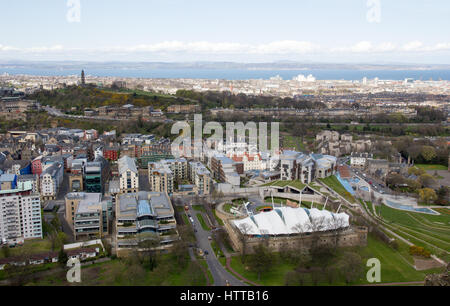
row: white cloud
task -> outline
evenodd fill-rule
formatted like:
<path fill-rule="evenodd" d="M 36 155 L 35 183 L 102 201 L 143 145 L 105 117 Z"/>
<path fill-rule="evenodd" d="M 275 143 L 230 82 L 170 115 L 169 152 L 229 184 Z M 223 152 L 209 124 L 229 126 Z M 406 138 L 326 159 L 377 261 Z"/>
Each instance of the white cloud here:
<path fill-rule="evenodd" d="M 420 41 L 413 41 L 404 45 L 401 49 L 404 51 L 420 51 L 423 46 L 423 43 Z"/>
<path fill-rule="evenodd" d="M 259 44 L 224 42 L 217 42 L 199 41 L 195 42 L 167 41 L 151 44 L 144 44 L 128 46 L 102 47 L 90 48 L 67 48 L 61 45 L 46 46 L 22 48 L 11 46 L 0 45 L 0 54 L 13 53 L 44 55 L 57 53 L 61 54 L 65 53 L 84 54 L 102 54 L 107 53 L 125 55 L 138 54 L 158 54 L 169 55 L 175 53 L 206 55 L 252 55 L 256 56 L 277 55 L 300 55 L 309 54 L 314 55 L 318 54 L 323 55 L 336 54 L 370 54 L 428 52 L 450 51 L 450 43 L 446 42 L 440 42 L 433 45 L 426 45 L 420 41 L 413 41 L 400 45 L 390 42 L 374 43 L 370 41 L 361 41 L 349 46 L 344 46 L 327 47 L 306 41 L 284 40 Z"/>

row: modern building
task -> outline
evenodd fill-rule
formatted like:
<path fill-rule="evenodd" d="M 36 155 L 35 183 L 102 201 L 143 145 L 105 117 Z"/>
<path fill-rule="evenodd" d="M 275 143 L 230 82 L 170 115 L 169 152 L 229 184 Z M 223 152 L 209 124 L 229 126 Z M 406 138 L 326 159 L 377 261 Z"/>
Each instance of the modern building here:
<path fill-rule="evenodd" d="M 240 177 L 236 170 L 233 160 L 225 156 L 218 155 L 211 158 L 211 169 L 213 177 L 220 182 L 228 183 L 234 186 L 240 186 Z"/>
<path fill-rule="evenodd" d="M 170 195 L 174 193 L 174 176 L 169 164 L 168 164 L 163 161 L 154 163 L 152 162 L 148 164 L 148 173 L 149 177 L 150 191 L 166 193 Z"/>
<path fill-rule="evenodd" d="M 336 173 L 337 169 L 337 158 L 333 156 L 318 154 L 306 154 L 294 151 L 283 151 L 283 153 L 280 157 L 280 176 L 281 180 L 299 180 L 304 184 L 309 184 L 315 179 L 328 177 Z"/>
<path fill-rule="evenodd" d="M 75 240 L 87 240 L 102 237 L 109 232 L 109 222 L 112 218 L 112 199 L 108 198 L 102 199 L 102 193 L 82 193 L 68 193 L 65 198 L 66 220 L 73 230 Z"/>
<path fill-rule="evenodd" d="M 135 160 L 127 156 L 123 156 L 125 157 L 120 158 L 118 162 L 119 174 L 119 180 L 121 193 L 133 193 L 138 192 L 139 188 L 139 174 L 136 165 Z"/>
<path fill-rule="evenodd" d="M 175 240 L 179 239 L 176 229 L 176 222 L 172 205 L 170 199 L 166 193 L 156 192 L 141 192 L 136 193 L 124 194 L 118 195 L 118 202 L 116 205 L 116 217 L 115 228 L 118 256 L 122 255 L 120 251 L 136 247 L 142 242 L 146 240 L 153 240 L 159 244 L 159 247 L 164 248 L 170 246 Z"/>
<path fill-rule="evenodd" d="M 211 187 L 212 181 L 210 172 L 201 162 L 197 162 L 193 161 L 188 164 L 188 176 L 190 181 L 195 185 L 196 189 L 196 193 L 200 195 L 207 195 L 211 193 Z"/>
<path fill-rule="evenodd" d="M 29 182 L 18 182 L 14 189 L 6 190 L 0 190 L 0 242 L 3 244 L 12 244 L 23 243 L 25 239 L 41 238 L 43 237 L 42 228 L 41 207 L 39 194 L 33 192 L 33 185 Z"/>
<path fill-rule="evenodd" d="M 236 250 L 240 250 L 245 247 L 248 253 L 253 252 L 254 247 L 259 245 L 263 242 L 273 251 L 277 252 L 284 248 L 297 248 L 300 244 L 302 252 L 308 252 L 313 244 L 342 247 L 357 246 L 363 246 L 367 245 L 367 228 L 363 227 L 351 227 L 349 221 L 349 215 L 342 213 L 336 214 L 325 210 L 285 207 L 281 207 L 267 212 L 263 212 L 238 220 L 227 221 L 225 227 L 229 235 L 231 243 Z M 244 238 L 247 243 L 243 244 Z"/>
<path fill-rule="evenodd" d="M 84 173 L 84 190 L 89 193 L 101 193 L 103 188 L 102 187 L 102 166 L 100 162 L 88 162 L 86 165 Z"/>

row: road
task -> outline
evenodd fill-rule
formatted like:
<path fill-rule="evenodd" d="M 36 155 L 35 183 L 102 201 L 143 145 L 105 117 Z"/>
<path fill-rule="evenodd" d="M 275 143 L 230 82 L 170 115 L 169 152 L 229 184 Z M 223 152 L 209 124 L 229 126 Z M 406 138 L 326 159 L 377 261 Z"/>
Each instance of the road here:
<path fill-rule="evenodd" d="M 194 227 L 196 230 L 195 235 L 197 242 L 198 247 L 204 251 L 206 250 L 209 254 L 206 257 L 206 261 L 208 265 L 210 271 L 213 277 L 214 286 L 226 286 L 228 281 L 231 286 L 246 286 L 248 285 L 238 279 L 226 270 L 221 264 L 215 255 L 208 238 L 212 233 L 203 229 L 196 215 L 198 212 L 192 209 L 189 204 L 189 208 L 188 215 L 189 213 L 194 221 Z"/>

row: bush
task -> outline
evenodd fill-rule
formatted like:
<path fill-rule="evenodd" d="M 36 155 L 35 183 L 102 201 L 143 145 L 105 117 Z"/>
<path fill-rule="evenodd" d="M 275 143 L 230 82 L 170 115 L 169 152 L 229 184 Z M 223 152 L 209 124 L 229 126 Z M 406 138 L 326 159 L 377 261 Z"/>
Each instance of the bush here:
<path fill-rule="evenodd" d="M 431 256 L 430 252 L 426 250 L 422 247 L 416 246 L 412 245 L 414 246 L 410 246 L 410 254 L 414 256 L 418 256 L 426 258 L 430 258 Z"/>

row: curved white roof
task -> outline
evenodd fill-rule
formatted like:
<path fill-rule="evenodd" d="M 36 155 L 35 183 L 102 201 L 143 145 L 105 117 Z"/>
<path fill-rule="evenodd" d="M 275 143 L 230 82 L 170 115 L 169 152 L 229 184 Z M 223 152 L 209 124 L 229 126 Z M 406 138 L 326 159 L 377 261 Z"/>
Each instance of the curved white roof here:
<path fill-rule="evenodd" d="M 349 226 L 349 217 L 346 213 L 334 214 L 325 210 L 319 210 L 314 208 L 309 210 L 302 208 L 281 207 L 268 212 L 262 212 L 256 215 L 239 220 L 232 221 L 237 228 L 244 234 L 251 235 L 281 235 L 292 234 L 316 231 L 325 231 L 340 228 L 344 228 Z"/>

